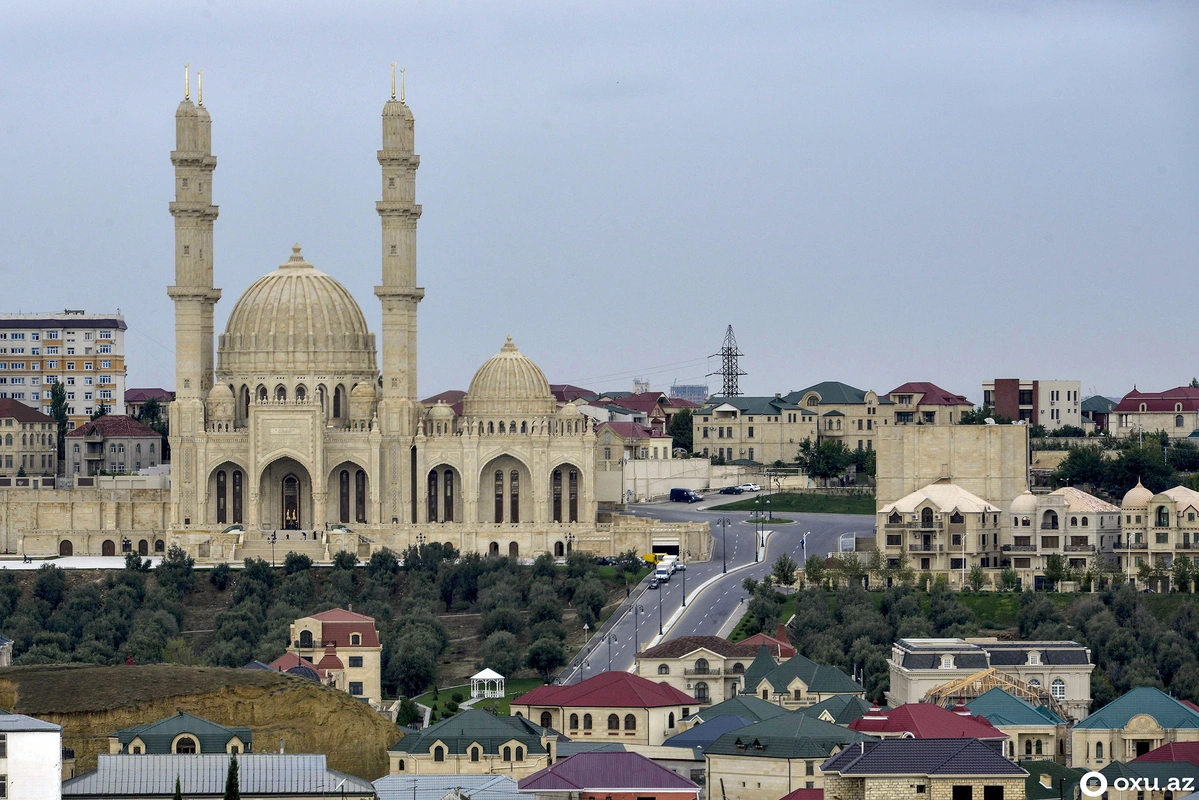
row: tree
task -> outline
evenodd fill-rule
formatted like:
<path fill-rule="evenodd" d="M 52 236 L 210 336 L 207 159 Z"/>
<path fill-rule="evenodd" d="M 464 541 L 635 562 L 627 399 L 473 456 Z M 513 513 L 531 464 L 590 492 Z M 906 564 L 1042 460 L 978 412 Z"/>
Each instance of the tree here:
<path fill-rule="evenodd" d="M 1046 427 L 1042 424 L 1037 424 L 1029 427 L 1028 434 L 1030 438 L 1045 438 L 1047 433 Z"/>
<path fill-rule="evenodd" d="M 1000 575 L 1003 588 L 1008 591 L 1015 591 L 1019 585 L 1020 580 L 1018 572 L 1009 565 L 1002 568 Z"/>
<path fill-rule="evenodd" d="M 356 554 L 347 550 L 339 550 L 333 557 L 332 561 L 334 569 L 339 570 L 352 570 L 357 564 L 358 560 Z"/>
<path fill-rule="evenodd" d="M 1174 558 L 1172 573 L 1172 581 L 1174 586 L 1177 591 L 1185 593 L 1189 593 L 1191 589 L 1191 585 L 1194 579 L 1193 565 L 1188 557 L 1184 555 L 1179 555 Z"/>
<path fill-rule="evenodd" d="M 227 774 L 224 796 L 223 800 L 240 800 L 239 775 L 238 761 L 236 755 L 232 755 L 230 761 Z"/>
<path fill-rule="evenodd" d="M 55 419 L 57 432 L 57 453 L 58 461 L 61 465 L 65 457 L 65 437 L 68 431 L 69 425 L 65 386 L 60 382 L 55 382 L 52 387 L 50 416 Z"/>
<path fill-rule="evenodd" d="M 1103 450 L 1099 446 L 1071 447 L 1066 457 L 1053 473 L 1054 482 L 1059 485 L 1098 487 L 1106 486 L 1110 470 L 1110 462 L 1105 458 Z"/>
<path fill-rule="evenodd" d="M 850 452 L 850 461 L 855 467 L 855 472 L 872 477 L 876 476 L 877 468 L 877 451 L 870 449 L 869 450 L 858 447 Z"/>
<path fill-rule="evenodd" d="M 981 591 L 985 578 L 984 571 L 980 565 L 974 564 L 970 570 L 968 580 L 970 587 L 976 592 Z"/>
<path fill-rule="evenodd" d="M 1086 436 L 1086 432 L 1082 427 L 1071 425 L 1062 425 L 1049 434 L 1053 438 L 1081 438 Z"/>
<path fill-rule="evenodd" d="M 178 599 L 182 599 L 191 589 L 195 583 L 194 566 L 194 560 L 181 546 L 173 543 L 167 550 L 165 556 L 154 572 L 158 585 L 171 591 Z"/>
<path fill-rule="evenodd" d="M 422 718 L 420 711 L 414 700 L 407 698 L 403 698 L 400 702 L 396 720 L 397 724 L 406 726 Z"/>
<path fill-rule="evenodd" d="M 89 418 L 93 421 L 102 417 L 111 414 L 111 408 L 102 402 L 97 406 Z"/>
<path fill-rule="evenodd" d="M 850 461 L 851 453 L 839 439 L 829 439 L 815 444 L 810 437 L 801 442 L 796 461 L 802 470 L 813 478 L 827 480 L 841 475 Z"/>
<path fill-rule="evenodd" d="M 804 570 L 806 581 L 810 586 L 817 587 L 822 585 L 826 575 L 825 559 L 820 556 L 813 554 L 806 559 L 804 566 Z"/>
<path fill-rule="evenodd" d="M 1199 378 L 1193 377 L 1191 382 L 1189 384 L 1191 388 L 1199 388 Z"/>
<path fill-rule="evenodd" d="M 502 675 L 509 676 L 513 675 L 520 666 L 522 661 L 517 638 L 511 633 L 504 631 L 498 631 L 488 636 L 481 649 L 481 659 L 480 666 L 494 670 Z"/>
<path fill-rule="evenodd" d="M 772 572 L 774 579 L 774 583 L 779 586 L 792 586 L 796 581 L 798 569 L 798 564 L 786 553 L 781 553 L 774 563 Z"/>
<path fill-rule="evenodd" d="M 1067 561 L 1060 553 L 1052 553 L 1047 556 L 1044 572 L 1044 577 L 1052 586 L 1055 591 L 1059 583 L 1069 577 L 1070 573 Z"/>
<path fill-rule="evenodd" d="M 969 425 L 980 425 L 987 424 L 986 419 L 991 418 L 996 424 L 1009 424 L 1012 420 L 1002 415 L 997 414 L 992 406 L 988 405 L 984 405 L 974 409 L 960 414 L 958 424 Z"/>
<path fill-rule="evenodd" d="M 673 440 L 673 447 L 685 449 L 689 454 L 693 448 L 693 417 L 691 408 L 684 408 L 673 415 L 668 431 Z"/>
<path fill-rule="evenodd" d="M 551 673 L 566 664 L 565 652 L 562 643 L 556 639 L 544 638 L 536 641 L 529 647 L 526 662 L 528 667 L 538 672 L 548 682 Z"/>

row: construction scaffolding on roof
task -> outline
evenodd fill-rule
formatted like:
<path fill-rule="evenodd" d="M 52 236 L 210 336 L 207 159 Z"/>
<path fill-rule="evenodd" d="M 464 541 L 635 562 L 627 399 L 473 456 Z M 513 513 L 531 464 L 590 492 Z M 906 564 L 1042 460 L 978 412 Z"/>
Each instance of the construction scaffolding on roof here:
<path fill-rule="evenodd" d="M 971 675 L 945 683 L 928 691 L 921 702 L 934 703 L 945 708 L 952 708 L 959 698 L 964 702 L 968 702 L 995 688 L 1000 688 L 1012 695 L 1035 705 L 1045 706 L 1063 719 L 1067 719 L 1068 715 L 1045 688 L 1032 685 L 1001 672 L 994 668 L 990 668 Z"/>

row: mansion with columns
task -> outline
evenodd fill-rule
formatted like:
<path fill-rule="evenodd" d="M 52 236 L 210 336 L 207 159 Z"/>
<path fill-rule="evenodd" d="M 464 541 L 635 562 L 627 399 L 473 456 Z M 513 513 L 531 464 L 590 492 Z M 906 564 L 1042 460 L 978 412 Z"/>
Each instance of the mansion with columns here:
<path fill-rule="evenodd" d="M 99 543 L 144 531 L 181 545 L 202 562 L 265 555 L 275 543 L 323 560 L 342 547 L 365 557 L 373 550 L 439 540 L 463 550 L 525 558 L 548 552 L 560 557 L 574 547 L 603 554 L 657 548 L 705 559 L 711 546 L 707 524 L 673 524 L 600 513 L 595 495 L 596 437 L 591 424 L 572 403 L 559 406 L 542 371 L 510 339 L 475 373 L 458 415 L 449 405 L 421 406 L 417 391 L 417 306 L 424 295 L 416 276 L 416 231 L 422 208 L 415 201 L 414 117 L 404 101 L 394 97 L 384 104 L 381 164 L 382 199 L 375 204 L 382 223 L 381 283 L 374 292 L 382 306 L 382 327 L 378 343 L 354 297 L 335 279 L 304 259 L 298 244 L 281 266 L 257 279 L 236 301 L 224 332 L 215 337 L 214 228 L 219 209 L 211 203 L 216 159 L 212 152 L 209 111 L 185 98 L 176 111 L 175 200 L 169 207 L 175 223 L 175 282 L 167 291 L 175 305 L 176 397 L 170 408 L 171 488 L 123 495 L 75 490 L 29 491 L 14 504 L 1 502 L 0 534 L 32 555 L 64 552 L 64 541 L 77 556 L 99 549 Z M 152 515 L 137 505 L 153 504 Z"/>

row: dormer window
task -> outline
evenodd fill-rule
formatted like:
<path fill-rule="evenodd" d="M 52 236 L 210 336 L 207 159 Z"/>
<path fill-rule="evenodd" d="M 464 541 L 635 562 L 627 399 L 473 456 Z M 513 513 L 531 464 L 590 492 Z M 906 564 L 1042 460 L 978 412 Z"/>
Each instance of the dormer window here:
<path fill-rule="evenodd" d="M 1029 661 L 1028 660 L 1029 665 L 1041 665 L 1041 654 L 1037 651 L 1030 651 L 1028 655 Z"/>
<path fill-rule="evenodd" d="M 351 646 L 361 646 L 361 634 L 355 633 L 350 635 L 350 642 Z"/>
<path fill-rule="evenodd" d="M 952 655 L 948 654 L 944 654 L 941 658 L 941 669 L 954 669 L 954 660 Z"/>

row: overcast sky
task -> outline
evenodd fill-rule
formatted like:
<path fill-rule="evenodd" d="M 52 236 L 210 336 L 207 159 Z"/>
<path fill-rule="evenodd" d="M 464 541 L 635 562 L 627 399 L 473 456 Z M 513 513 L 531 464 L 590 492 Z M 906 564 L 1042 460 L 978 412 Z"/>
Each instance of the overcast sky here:
<path fill-rule="evenodd" d="M 379 332 L 379 175 L 380 117 L 394 60 L 407 69 L 407 96 L 417 124 L 419 245 L 421 395 L 467 386 L 475 369 L 511 336 L 551 379 L 600 390 L 629 389 L 636 375 L 658 387 L 705 381 L 729 323 L 742 349 L 743 392 L 768 395 L 835 379 L 883 393 L 907 380 L 929 380 L 980 402 L 982 380 L 998 377 L 1081 379 L 1085 394 L 1168 389 L 1199 374 L 1195 303 L 1199 288 L 1199 2 L 456 3 L 31 2 L 8 0 L 0 15 L 0 311 L 121 310 L 127 320 L 128 385 L 174 387 L 173 281 L 172 173 L 173 113 L 183 93 L 183 63 L 202 70 L 218 168 L 215 176 L 217 328 L 249 283 L 284 262 L 297 240 L 309 261 L 347 285 Z"/>

